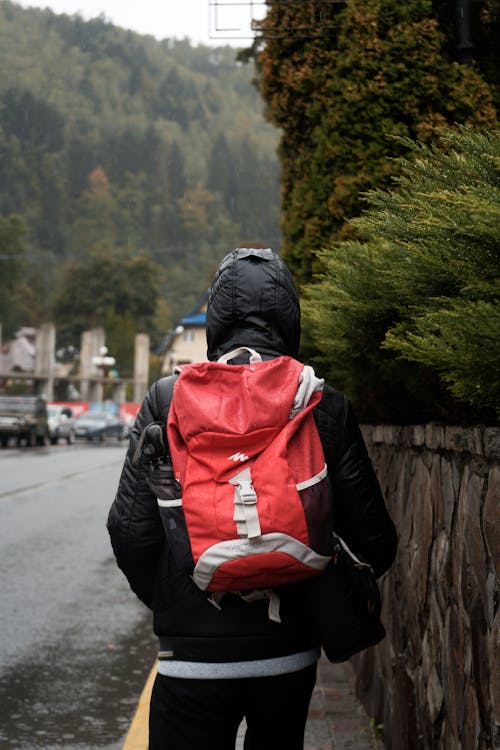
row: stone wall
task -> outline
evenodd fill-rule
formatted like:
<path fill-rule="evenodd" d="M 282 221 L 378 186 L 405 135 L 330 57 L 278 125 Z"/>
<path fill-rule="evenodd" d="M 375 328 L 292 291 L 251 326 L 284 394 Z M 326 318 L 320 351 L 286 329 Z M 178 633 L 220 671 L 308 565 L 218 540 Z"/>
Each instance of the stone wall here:
<path fill-rule="evenodd" d="M 499 612 L 500 542 L 499 511 L 500 483 L 500 429 L 489 427 L 463 428 L 431 424 L 406 427 L 363 426 L 364 436 L 400 539 L 396 562 L 381 581 L 386 640 L 353 659 L 357 691 L 371 717 L 384 726 L 384 746 L 391 750 L 490 750 L 500 747 L 500 616 Z"/>

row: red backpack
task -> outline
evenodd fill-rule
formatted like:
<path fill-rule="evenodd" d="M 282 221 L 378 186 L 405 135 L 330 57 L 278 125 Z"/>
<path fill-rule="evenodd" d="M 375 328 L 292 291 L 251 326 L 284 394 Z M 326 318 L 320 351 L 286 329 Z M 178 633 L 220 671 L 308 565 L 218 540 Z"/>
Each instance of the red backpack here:
<path fill-rule="evenodd" d="M 167 433 L 174 475 L 182 491 L 157 499 L 171 550 L 178 563 L 202 590 L 213 592 L 239 592 L 256 589 L 266 589 L 307 579 L 319 575 L 326 567 L 333 554 L 332 507 L 324 454 L 312 411 L 321 398 L 322 381 L 315 377 L 313 370 L 290 357 L 283 356 L 263 362 L 256 352 L 245 348 L 231 352 L 220 360 L 183 366 L 175 384 L 168 418 Z M 227 362 L 243 351 L 251 351 L 250 364 L 232 365 Z"/>

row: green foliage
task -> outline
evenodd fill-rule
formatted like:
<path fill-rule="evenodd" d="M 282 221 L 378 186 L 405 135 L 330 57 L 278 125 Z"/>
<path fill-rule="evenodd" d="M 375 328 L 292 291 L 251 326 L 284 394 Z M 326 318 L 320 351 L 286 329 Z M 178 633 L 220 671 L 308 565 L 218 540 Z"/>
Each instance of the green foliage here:
<path fill-rule="evenodd" d="M 15 313 L 15 294 L 16 288 L 22 278 L 22 273 L 24 262 L 24 242 L 25 228 L 19 216 L 12 216 L 5 218 L 0 217 L 0 273 L 2 281 L 0 287 L 0 319 L 2 326 L 2 337 L 11 336 L 19 322 Z"/>
<path fill-rule="evenodd" d="M 54 313 L 59 336 L 58 343 L 63 346 L 80 340 L 81 333 L 85 330 L 100 326 L 106 328 L 106 321 L 111 322 L 110 331 L 112 336 L 118 332 L 122 324 L 130 334 L 130 322 L 134 321 L 135 331 L 154 332 L 153 325 L 158 295 L 159 268 L 147 255 L 130 251 L 101 246 L 94 248 L 82 259 L 68 261 L 63 270 L 62 279 L 54 305 Z"/>
<path fill-rule="evenodd" d="M 116 361 L 116 368 L 120 377 L 132 377 L 134 372 L 134 355 L 135 335 L 137 332 L 137 326 L 130 308 L 120 314 L 115 307 L 108 307 L 105 312 L 103 323 L 104 330 L 106 331 L 106 344 Z"/>
<path fill-rule="evenodd" d="M 0 2 L 0 217 L 18 213 L 26 225 L 26 271 L 23 282 L 36 291 L 36 314 L 47 320 L 56 301 L 60 306 L 67 263 L 78 262 L 96 245 L 139 251 L 158 264 L 157 277 L 161 293 L 168 296 L 169 318 L 156 328 L 159 342 L 168 328 L 188 310 L 208 285 L 212 268 L 228 249 L 249 240 L 280 248 L 277 134 L 262 114 L 262 102 L 252 83 L 252 70 L 236 61 L 233 48 L 192 47 L 188 41 L 162 40 L 119 29 L 101 18 L 86 22 L 78 16 L 54 15 L 50 10 L 25 9 L 6 0 Z M 19 286 L 14 298 L 16 318 L 28 323 L 29 309 L 23 302 L 27 292 Z M 81 319 L 72 320 L 73 308 L 67 305 L 64 336 L 81 329 Z"/>
<path fill-rule="evenodd" d="M 321 363 L 334 383 L 347 391 L 365 415 L 389 418 L 437 417 L 442 418 L 487 418 L 500 409 L 500 276 L 500 131 L 478 132 L 462 127 L 459 131 L 442 132 L 438 141 L 430 145 L 405 140 L 404 146 L 412 152 L 411 158 L 398 160 L 402 171 L 393 189 L 372 191 L 369 195 L 370 206 L 353 224 L 363 239 L 335 243 L 321 253 L 325 271 L 309 288 L 304 309 L 315 345 L 321 353 Z"/>
<path fill-rule="evenodd" d="M 383 741 L 384 731 L 384 725 L 376 720 L 373 716 L 369 721 L 369 725 L 364 731 L 370 734 L 374 738 L 377 743 Z"/>
<path fill-rule="evenodd" d="M 429 142 L 435 127 L 445 128 L 460 123 L 480 127 L 492 125 L 497 121 L 491 91 L 475 67 L 461 65 L 452 59 L 447 41 L 439 26 L 430 0 L 350 0 L 344 7 L 310 2 L 285 4 L 271 0 L 267 17 L 261 26 L 267 43 L 257 57 L 261 92 L 267 104 L 269 119 L 282 130 L 280 153 L 282 165 L 283 255 L 291 266 L 299 283 L 309 280 L 312 273 L 319 271 L 318 253 L 327 243 L 352 235 L 355 227 L 347 221 L 362 211 L 362 194 L 371 188 L 388 186 L 400 163 L 388 159 L 406 154 L 407 142 L 388 138 L 393 135 Z M 315 21 L 323 33 L 316 33 Z M 323 15 L 315 20 L 314 13 Z"/>
<path fill-rule="evenodd" d="M 498 344 L 500 332 L 500 307 L 497 301 L 473 300 L 438 298 L 434 300 L 435 307 L 413 317 L 411 329 L 401 324 L 388 332 L 383 345 L 395 351 L 403 358 L 437 370 L 456 398 L 479 406 L 500 407 L 500 357 L 498 353 Z"/>

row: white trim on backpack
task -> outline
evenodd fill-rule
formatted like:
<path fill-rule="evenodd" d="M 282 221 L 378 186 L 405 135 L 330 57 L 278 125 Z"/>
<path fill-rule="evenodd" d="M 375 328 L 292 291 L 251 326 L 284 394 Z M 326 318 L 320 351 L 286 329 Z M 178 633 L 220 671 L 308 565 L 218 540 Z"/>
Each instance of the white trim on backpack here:
<path fill-rule="evenodd" d="M 235 349 L 221 356 L 217 361 L 219 363 L 226 364 L 232 359 L 243 354 L 248 353 L 250 354 L 249 362 L 252 364 L 256 362 L 261 362 L 262 358 L 260 354 L 250 347 L 243 346 Z"/>
<path fill-rule="evenodd" d="M 324 379 L 320 379 L 316 377 L 312 366 L 305 365 L 299 378 L 299 383 L 290 412 L 289 419 L 292 419 L 306 407 L 314 393 L 323 389 L 324 383 Z"/>
<path fill-rule="evenodd" d="M 195 566 L 192 577 L 197 586 L 202 590 L 206 590 L 210 584 L 219 567 L 226 562 L 255 555 L 260 555 L 264 553 L 279 552 L 285 554 L 306 566 L 318 571 L 324 570 L 332 556 L 324 556 L 315 552 L 301 542 L 286 534 L 278 532 L 273 532 L 260 536 L 257 540 L 241 539 L 227 540 L 211 546 L 203 552 Z"/>
<path fill-rule="evenodd" d="M 324 468 L 317 474 L 309 479 L 303 481 L 297 484 L 296 485 L 297 492 L 303 490 L 318 483 L 324 479 L 327 475 L 327 466 L 325 462 Z"/>
<path fill-rule="evenodd" d="M 178 498 L 170 500 L 163 500 L 159 498 L 157 498 L 157 502 L 159 507 L 163 508 L 182 507 L 183 503 L 182 498 Z"/>

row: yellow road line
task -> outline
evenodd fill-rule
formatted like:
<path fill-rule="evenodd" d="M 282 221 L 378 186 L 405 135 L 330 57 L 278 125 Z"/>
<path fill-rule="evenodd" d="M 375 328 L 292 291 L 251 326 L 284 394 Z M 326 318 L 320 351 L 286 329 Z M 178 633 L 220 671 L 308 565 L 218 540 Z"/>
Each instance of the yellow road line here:
<path fill-rule="evenodd" d="M 157 668 L 155 663 L 148 677 L 144 687 L 133 719 L 128 731 L 121 750 L 147 750 L 148 746 L 148 732 L 149 710 L 150 699 L 153 685 L 157 672 Z"/>

